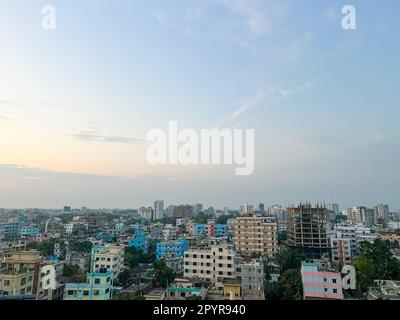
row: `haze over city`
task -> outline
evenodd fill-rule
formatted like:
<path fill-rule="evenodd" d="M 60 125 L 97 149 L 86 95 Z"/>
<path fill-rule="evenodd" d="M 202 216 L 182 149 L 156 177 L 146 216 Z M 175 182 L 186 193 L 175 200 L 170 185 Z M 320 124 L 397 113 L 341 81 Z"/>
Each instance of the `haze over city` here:
<path fill-rule="evenodd" d="M 398 193 L 400 180 L 399 115 L 400 45 L 398 39 L 399 21 L 395 14 L 400 8 L 399 1 L 351 1 L 357 9 L 357 30 L 345 31 L 341 26 L 341 8 L 347 1 L 294 1 L 232 0 L 148 1 L 140 0 L 96 1 L 96 7 L 91 2 L 52 0 L 57 13 L 57 30 L 43 30 L 41 9 L 48 1 L 0 1 L 0 208 L 59 208 L 63 206 L 101 208 L 133 208 L 152 204 L 155 199 L 165 199 L 166 203 L 203 203 L 210 206 L 237 208 L 243 203 L 289 204 L 301 201 L 339 203 L 341 208 L 386 203 L 394 210 L 400 208 Z M 219 165 L 207 166 L 151 166 L 146 161 L 146 131 L 155 128 L 167 129 L 169 120 L 177 121 L 179 128 L 239 128 L 255 130 L 255 168 L 251 176 L 234 176 L 232 166 Z"/>

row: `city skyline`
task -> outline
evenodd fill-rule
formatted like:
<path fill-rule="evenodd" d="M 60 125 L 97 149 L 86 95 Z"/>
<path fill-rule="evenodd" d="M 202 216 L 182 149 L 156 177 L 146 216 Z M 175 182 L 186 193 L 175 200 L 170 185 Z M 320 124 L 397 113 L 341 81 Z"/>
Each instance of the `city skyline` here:
<path fill-rule="evenodd" d="M 398 83 L 400 46 L 397 40 L 400 23 L 395 14 L 400 8 L 398 1 L 351 1 L 357 11 L 357 29 L 348 31 L 341 27 L 343 0 L 320 4 L 313 1 L 210 0 L 188 1 L 97 1 L 96 6 L 78 1 L 51 1 L 57 12 L 57 30 L 43 30 L 41 9 L 48 2 L 15 0 L 4 4 L 0 16 L 0 196 L 0 208 L 60 208 L 64 206 L 102 208 L 130 208 L 153 203 L 158 197 L 169 203 L 203 203 L 218 207 L 238 207 L 242 203 L 297 203 L 301 201 L 339 203 L 342 209 L 358 205 L 374 206 L 379 203 L 388 203 L 392 210 L 400 209 L 400 200 L 397 194 L 400 177 L 400 130 L 397 123 L 400 116 Z M 239 128 L 255 130 L 255 166 L 253 175 L 243 177 L 233 176 L 233 166 L 150 166 L 146 161 L 146 132 L 154 128 L 166 129 L 169 121 L 177 121 L 179 128 Z"/>

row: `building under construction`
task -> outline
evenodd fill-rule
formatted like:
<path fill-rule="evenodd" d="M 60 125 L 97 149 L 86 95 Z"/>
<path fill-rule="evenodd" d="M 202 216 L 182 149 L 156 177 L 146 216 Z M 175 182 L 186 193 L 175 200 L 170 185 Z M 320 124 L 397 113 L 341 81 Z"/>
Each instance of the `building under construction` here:
<path fill-rule="evenodd" d="M 287 224 L 287 239 L 286 244 L 290 247 L 303 254 L 309 259 L 319 259 L 325 254 L 329 254 L 329 244 L 327 231 L 329 220 L 329 210 L 324 206 L 317 205 L 313 206 L 309 204 L 299 204 L 301 205 L 287 208 L 288 217 Z"/>

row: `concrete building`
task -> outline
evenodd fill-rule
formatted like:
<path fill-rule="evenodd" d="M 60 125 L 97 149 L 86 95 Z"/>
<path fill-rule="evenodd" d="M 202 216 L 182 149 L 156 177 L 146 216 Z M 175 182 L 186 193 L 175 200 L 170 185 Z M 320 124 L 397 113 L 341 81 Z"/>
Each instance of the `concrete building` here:
<path fill-rule="evenodd" d="M 374 280 L 375 286 L 370 288 L 368 292 L 367 299 L 370 300 L 400 300 L 400 281 L 386 280 Z"/>
<path fill-rule="evenodd" d="M 154 204 L 154 220 L 159 220 L 163 218 L 164 216 L 164 201 L 162 200 L 156 200 Z"/>
<path fill-rule="evenodd" d="M 258 254 L 270 257 L 274 256 L 278 249 L 278 229 L 276 217 L 262 217 L 254 214 L 246 217 L 239 217 L 235 219 L 235 250 L 244 254 Z"/>
<path fill-rule="evenodd" d="M 87 283 L 69 283 L 65 284 L 64 295 L 64 300 L 110 300 L 112 297 L 113 286 L 113 282 L 114 276 L 112 271 L 102 273 L 87 273 Z"/>
<path fill-rule="evenodd" d="M 387 204 L 378 204 L 378 205 L 374 207 L 374 214 L 376 218 L 382 220 L 382 221 L 386 221 L 389 220 L 389 208 Z"/>
<path fill-rule="evenodd" d="M 325 253 L 329 253 L 329 241 L 327 231 L 328 230 L 329 214 L 327 209 L 318 205 L 314 207 L 308 204 L 302 204 L 296 207 L 287 208 L 288 215 L 287 226 L 287 245 L 303 253 L 308 258 L 320 258 Z"/>
<path fill-rule="evenodd" d="M 303 296 L 304 300 L 320 299 L 339 300 L 343 300 L 344 298 L 342 288 L 341 277 L 340 273 L 329 271 L 319 270 L 318 264 L 314 263 L 302 262 L 301 271 L 303 287 Z"/>
<path fill-rule="evenodd" d="M 239 209 L 239 213 L 240 215 L 253 214 L 254 212 L 254 206 L 249 204 L 243 204 L 241 205 L 240 205 Z"/>
<path fill-rule="evenodd" d="M 354 224 L 362 224 L 367 227 L 371 227 L 375 222 L 374 216 L 374 212 L 372 209 L 368 209 L 367 207 L 360 206 L 358 207 L 354 207 L 348 210 L 347 211 L 348 216 L 348 220 L 352 222 Z"/>
<path fill-rule="evenodd" d="M 159 260 L 164 259 L 168 267 L 172 269 L 178 273 L 183 273 L 183 264 L 184 254 L 189 248 L 189 244 L 188 240 L 183 239 L 179 239 L 174 241 L 163 242 L 157 243 L 156 250 L 156 258 L 159 262 Z"/>
<path fill-rule="evenodd" d="M 34 271 L 15 270 L 11 269 L 6 271 L 4 270 L 0 270 L 0 291 L 2 290 L 4 296 L 18 296 L 33 295 L 34 281 Z"/>
<path fill-rule="evenodd" d="M 241 281 L 242 295 L 252 297 L 255 299 L 264 299 L 264 265 L 258 261 L 254 260 L 250 262 L 240 264 L 241 276 Z"/>
<path fill-rule="evenodd" d="M 199 236 L 203 235 L 208 237 L 212 239 L 217 238 L 222 238 L 227 236 L 227 225 L 225 224 L 217 224 L 216 225 L 215 220 L 208 220 L 207 224 L 196 224 L 194 230 L 194 234 L 195 236 Z"/>
<path fill-rule="evenodd" d="M 40 279 L 40 274 L 42 263 L 42 258 L 39 252 L 34 250 L 29 251 L 23 251 L 15 252 L 8 256 L 6 256 L 1 264 L 1 268 L 4 270 L 17 272 L 17 274 L 24 273 L 24 271 L 28 270 L 33 272 L 33 276 L 32 293 L 35 294 L 38 292 L 39 283 Z"/>
<path fill-rule="evenodd" d="M 232 245 L 215 245 L 208 249 L 191 249 L 185 252 L 184 259 L 184 278 L 200 278 L 210 283 L 214 288 L 223 288 L 222 281 L 225 278 L 235 278 L 235 252 Z"/>
<path fill-rule="evenodd" d="M 98 273 L 104 271 L 102 270 L 113 271 L 114 273 L 114 277 L 117 278 L 119 274 L 123 269 L 124 257 L 124 247 L 118 245 L 109 244 L 102 246 L 93 246 L 91 254 L 91 273 Z"/>

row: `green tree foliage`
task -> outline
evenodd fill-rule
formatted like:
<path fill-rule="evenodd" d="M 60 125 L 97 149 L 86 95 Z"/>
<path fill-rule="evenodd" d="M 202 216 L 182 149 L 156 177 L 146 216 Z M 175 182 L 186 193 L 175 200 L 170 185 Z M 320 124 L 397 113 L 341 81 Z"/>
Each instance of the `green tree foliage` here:
<path fill-rule="evenodd" d="M 206 224 L 209 218 L 210 219 L 213 217 L 210 215 L 208 215 L 203 212 L 201 212 L 196 216 L 195 220 L 195 223 L 200 224 Z"/>
<path fill-rule="evenodd" d="M 117 285 L 126 287 L 128 281 L 130 277 L 130 271 L 126 270 L 120 272 L 117 279 L 116 284 Z"/>
<path fill-rule="evenodd" d="M 361 298 L 365 296 L 368 290 L 373 284 L 373 280 L 400 280 L 400 263 L 392 257 L 390 250 L 396 245 L 388 241 L 377 239 L 374 243 L 364 242 L 360 245 L 359 256 L 356 258 L 355 263 L 357 282 L 356 296 Z"/>
<path fill-rule="evenodd" d="M 87 253 L 91 252 L 92 247 L 92 243 L 89 241 L 72 241 L 69 246 L 70 250 L 83 253 Z"/>
<path fill-rule="evenodd" d="M 137 295 L 121 294 L 119 295 L 114 295 L 112 299 L 113 300 L 126 300 L 124 301 L 131 300 L 145 300 L 143 296 Z"/>
<path fill-rule="evenodd" d="M 154 260 L 154 250 L 150 249 L 150 254 L 145 254 L 141 251 L 131 247 L 126 247 L 125 250 L 124 261 L 127 266 L 132 269 L 136 267 L 141 263 L 152 263 Z"/>
<path fill-rule="evenodd" d="M 154 271 L 154 281 L 156 285 L 165 288 L 174 281 L 176 275 L 173 270 L 169 268 L 166 264 L 164 259 L 159 260 L 161 261 L 156 261 L 153 263 Z"/>
<path fill-rule="evenodd" d="M 302 281 L 300 271 L 297 269 L 291 269 L 284 272 L 276 283 L 267 282 L 264 289 L 265 293 L 266 300 L 302 300 Z"/>
<path fill-rule="evenodd" d="M 222 215 L 218 217 L 216 221 L 217 224 L 227 224 L 227 221 L 230 219 L 232 219 L 236 217 L 233 215 Z"/>
<path fill-rule="evenodd" d="M 278 252 L 275 256 L 275 260 L 278 265 L 279 265 L 280 271 L 281 274 L 290 269 L 299 269 L 301 266 L 301 261 L 305 259 L 304 256 L 303 256 L 299 254 L 294 250 L 287 248 L 288 249 L 283 249 Z"/>

